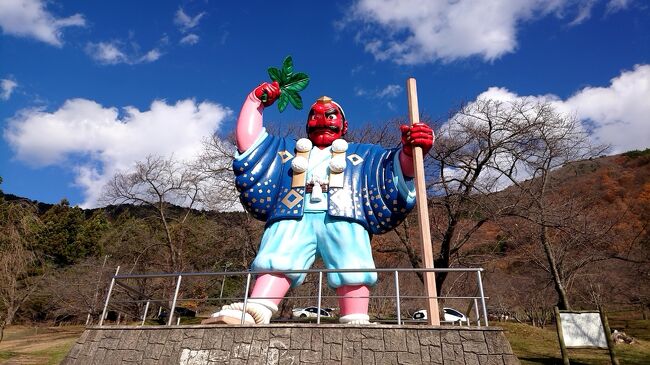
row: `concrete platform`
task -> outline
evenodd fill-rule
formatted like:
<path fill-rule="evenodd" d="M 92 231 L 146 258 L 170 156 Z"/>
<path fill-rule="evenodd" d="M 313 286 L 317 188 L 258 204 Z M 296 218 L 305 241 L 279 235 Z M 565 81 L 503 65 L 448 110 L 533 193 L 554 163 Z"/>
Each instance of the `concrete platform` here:
<path fill-rule="evenodd" d="M 515 357 L 502 329 L 498 327 L 464 327 L 454 326 L 432 327 L 420 325 L 383 325 L 361 326 L 297 324 L 274 324 L 257 326 L 222 325 L 158 326 L 131 327 L 119 326 L 88 327 L 61 364 L 172 364 L 176 365 L 231 364 L 453 364 L 463 365 L 486 364 L 502 365 L 519 364 L 519 360 Z"/>

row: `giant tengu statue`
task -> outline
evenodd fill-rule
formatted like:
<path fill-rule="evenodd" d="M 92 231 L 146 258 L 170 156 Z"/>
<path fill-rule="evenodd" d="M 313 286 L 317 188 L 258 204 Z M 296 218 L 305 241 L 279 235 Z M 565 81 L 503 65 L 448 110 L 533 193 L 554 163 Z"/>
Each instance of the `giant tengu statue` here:
<path fill-rule="evenodd" d="M 328 269 L 374 269 L 370 243 L 371 235 L 385 233 L 400 224 L 415 204 L 414 171 L 412 155 L 413 147 L 420 146 L 425 154 L 431 149 L 434 139 L 432 128 L 422 123 L 401 127 L 402 147 L 387 149 L 377 145 L 349 143 L 343 139 L 349 127 L 343 108 L 329 97 L 320 97 L 309 109 L 306 128 L 307 137 L 297 140 L 270 135 L 263 126 L 263 110 L 282 96 L 281 84 L 264 82 L 249 94 L 242 107 L 236 127 L 237 154 L 233 164 L 237 187 L 244 207 L 256 218 L 267 222 L 258 253 L 252 265 L 252 271 L 308 270 L 318 254 Z M 306 274 L 270 274 L 257 276 L 245 310 L 243 303 L 234 303 L 213 314 L 205 323 L 240 324 L 243 315 L 247 324 L 267 324 L 290 287 L 300 285 Z M 328 284 L 335 289 L 340 299 L 340 322 L 350 324 L 368 324 L 369 287 L 375 284 L 377 277 L 375 272 L 328 273 Z"/>

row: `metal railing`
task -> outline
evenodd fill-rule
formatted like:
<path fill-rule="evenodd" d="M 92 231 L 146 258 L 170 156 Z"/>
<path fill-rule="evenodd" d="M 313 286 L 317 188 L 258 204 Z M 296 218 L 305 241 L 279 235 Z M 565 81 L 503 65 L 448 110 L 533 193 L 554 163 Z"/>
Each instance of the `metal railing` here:
<path fill-rule="evenodd" d="M 142 318 L 141 325 L 145 323 L 151 302 L 158 302 L 161 308 L 167 308 L 169 312 L 167 323 L 168 327 L 173 324 L 175 310 L 179 299 L 179 292 L 183 278 L 196 277 L 224 277 L 237 276 L 246 276 L 246 284 L 243 298 L 219 298 L 219 300 L 243 300 L 244 310 L 241 321 L 244 325 L 245 315 L 245 309 L 248 304 L 251 285 L 251 279 L 253 275 L 270 274 L 318 274 L 317 313 L 317 324 L 321 324 L 321 312 L 323 298 L 341 298 L 337 296 L 330 296 L 324 297 L 322 293 L 323 281 L 323 274 L 334 273 L 357 273 L 362 272 L 393 273 L 394 280 L 395 296 L 371 295 L 371 299 L 391 298 L 396 300 L 396 321 L 398 325 L 404 324 L 401 313 L 401 301 L 408 299 L 424 299 L 433 298 L 437 300 L 448 299 L 466 300 L 471 301 L 465 315 L 469 318 L 472 307 L 475 309 L 476 322 L 478 326 L 488 326 L 488 320 L 486 302 L 487 298 L 484 294 L 481 272 L 483 268 L 438 268 L 434 269 L 406 268 L 356 269 L 322 269 L 271 271 L 238 271 L 171 273 L 135 274 L 119 275 L 120 266 L 112 277 L 107 294 L 99 326 L 103 326 L 107 313 L 112 294 L 116 285 L 140 297 L 142 302 L 146 302 Z M 424 272 L 445 273 L 476 273 L 476 290 L 474 296 L 443 296 L 429 297 L 425 295 L 401 295 L 400 290 L 400 273 L 426 273 Z M 175 278 L 175 284 L 174 292 L 169 308 L 164 304 L 169 299 L 154 299 L 123 282 L 132 279 L 149 279 L 151 278 Z M 286 296 L 285 299 L 310 299 L 314 296 Z M 207 301 L 216 298 L 202 298 Z M 264 299 L 279 299 L 277 298 L 267 297 Z"/>

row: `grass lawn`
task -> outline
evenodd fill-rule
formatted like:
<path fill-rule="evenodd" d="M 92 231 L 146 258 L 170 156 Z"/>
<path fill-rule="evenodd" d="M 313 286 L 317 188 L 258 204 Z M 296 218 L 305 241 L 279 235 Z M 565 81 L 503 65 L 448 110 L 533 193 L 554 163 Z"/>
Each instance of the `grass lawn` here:
<path fill-rule="evenodd" d="M 514 323 L 495 322 L 494 325 L 503 327 L 515 353 L 520 360 L 522 364 L 561 364 L 562 362 L 555 326 L 549 326 L 543 329 L 524 324 Z M 622 329 L 629 335 L 633 336 L 637 341 L 632 344 L 617 344 L 615 349 L 620 365 L 633 364 L 645 365 L 650 363 L 650 320 L 610 320 L 610 326 L 615 329 Z M 571 364 L 587 364 L 591 365 L 610 364 L 609 354 L 608 350 L 594 349 L 568 349 Z"/>
<path fill-rule="evenodd" d="M 46 327 L 9 326 L 5 331 L 4 339 L 0 344 L 0 364 L 43 365 L 55 365 L 60 363 L 64 358 L 72 346 L 84 330 L 84 326 Z"/>

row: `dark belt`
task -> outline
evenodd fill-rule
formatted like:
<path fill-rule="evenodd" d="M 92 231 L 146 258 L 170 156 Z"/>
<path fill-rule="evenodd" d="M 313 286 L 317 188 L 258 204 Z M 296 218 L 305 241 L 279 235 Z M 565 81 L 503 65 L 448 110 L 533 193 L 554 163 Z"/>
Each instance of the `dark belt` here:
<path fill-rule="evenodd" d="M 305 186 L 306 190 L 306 193 L 312 193 L 314 185 L 313 183 L 310 183 Z M 327 184 L 320 184 L 321 188 L 323 192 L 327 192 L 329 187 L 329 185 Z"/>

